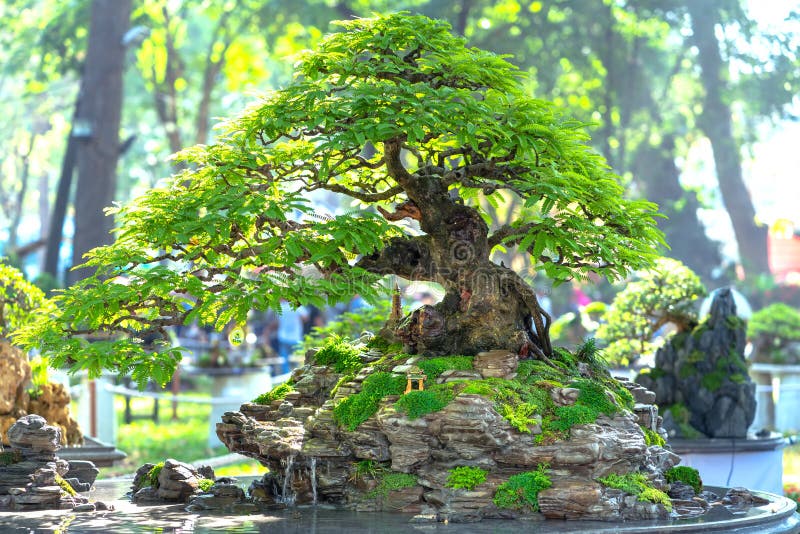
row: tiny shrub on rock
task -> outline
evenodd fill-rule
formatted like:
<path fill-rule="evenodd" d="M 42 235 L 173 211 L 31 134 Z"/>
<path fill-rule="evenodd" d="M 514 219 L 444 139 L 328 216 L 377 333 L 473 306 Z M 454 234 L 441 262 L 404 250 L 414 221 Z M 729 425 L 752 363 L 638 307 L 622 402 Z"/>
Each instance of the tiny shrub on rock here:
<path fill-rule="evenodd" d="M 20 450 L 10 450 L 0 451 L 0 466 L 7 466 L 22 461 L 23 458 Z"/>
<path fill-rule="evenodd" d="M 538 496 L 539 492 L 552 486 L 552 482 L 545 472 L 550 467 L 546 464 L 540 464 L 536 470 L 513 475 L 508 480 L 497 488 L 493 501 L 498 508 L 505 508 L 522 510 L 527 509 L 535 513 L 539 509 Z"/>
<path fill-rule="evenodd" d="M 480 484 L 486 481 L 488 471 L 480 468 L 467 466 L 460 466 L 450 470 L 446 484 L 447 487 L 455 489 L 465 489 L 470 491 Z"/>
<path fill-rule="evenodd" d="M 212 479 L 202 478 L 198 480 L 198 487 L 204 492 L 208 492 L 212 486 L 213 486 L 214 482 Z"/>
<path fill-rule="evenodd" d="M 362 479 L 367 476 L 374 478 L 377 478 L 379 473 L 382 471 L 382 467 L 373 460 L 362 460 L 354 463 L 354 470 L 353 479 Z"/>
<path fill-rule="evenodd" d="M 344 339 L 338 336 L 333 336 L 327 340 L 322 348 L 315 354 L 315 362 L 319 365 L 327 365 L 333 367 L 337 373 L 349 373 L 360 370 L 364 364 L 360 356 L 360 351 Z"/>
<path fill-rule="evenodd" d="M 669 483 L 680 482 L 684 483 L 692 487 L 696 494 L 700 493 L 702 489 L 702 481 L 698 470 L 688 466 L 675 466 L 665 472 L 665 478 Z"/>

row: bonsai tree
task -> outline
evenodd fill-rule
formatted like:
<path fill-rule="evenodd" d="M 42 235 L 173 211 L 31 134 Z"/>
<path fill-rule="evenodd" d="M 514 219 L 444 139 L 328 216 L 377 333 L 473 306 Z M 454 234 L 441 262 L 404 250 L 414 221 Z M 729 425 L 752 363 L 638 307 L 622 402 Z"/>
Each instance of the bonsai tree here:
<path fill-rule="evenodd" d="M 380 295 L 385 275 L 439 283 L 446 293 L 442 301 L 398 320 L 391 331 L 413 352 L 467 354 L 498 347 L 546 360 L 553 353 L 549 337 L 550 317 L 541 309 L 534 292 L 517 273 L 491 260 L 492 250 L 503 248 L 530 255 L 550 278 L 561 281 L 595 272 L 613 279 L 650 264 L 664 238 L 654 225 L 655 204 L 625 198 L 618 178 L 588 145 L 584 125 L 561 115 L 552 105 L 526 94 L 523 74 L 504 58 L 466 46 L 464 39 L 451 35 L 448 24 L 404 13 L 338 23 L 345 30 L 325 38 L 316 50 L 300 56 L 293 83 L 270 94 L 224 125 L 215 144 L 188 148 L 176 156 L 187 168 L 126 206 L 109 210 L 117 218 L 116 243 L 89 252 L 86 264 L 97 272 L 56 297 L 59 312 L 25 330 L 19 338 L 53 356 L 54 361 L 97 373 L 104 367 L 133 372 L 134 379 L 166 381 L 181 357 L 177 349 L 145 354 L 139 341 L 172 325 L 195 321 L 221 328 L 232 322 L 243 322 L 249 309 L 279 308 L 280 299 L 321 306 L 358 294 L 373 300 Z M 525 208 L 511 225 L 496 227 L 478 205 L 482 197 L 492 204 L 522 198 Z M 317 215 L 311 197 L 316 190 L 347 197 L 357 209 L 331 216 Z M 83 336 L 103 333 L 109 338 L 88 344 Z"/>
<path fill-rule="evenodd" d="M 794 364 L 800 363 L 800 320 L 800 312 L 788 305 L 781 303 L 774 303 L 754 313 L 748 322 L 747 333 L 748 337 L 754 344 L 756 361 L 767 363 Z"/>
<path fill-rule="evenodd" d="M 628 284 L 614 299 L 603 316 L 602 323 L 597 331 L 597 337 L 609 344 L 603 353 L 609 362 L 626 365 L 640 355 L 654 352 L 659 347 L 654 341 L 657 331 L 670 324 L 679 332 L 688 332 L 698 324 L 696 301 L 707 293 L 697 274 L 677 260 L 660 257 L 653 267 L 640 273 L 638 279 Z"/>

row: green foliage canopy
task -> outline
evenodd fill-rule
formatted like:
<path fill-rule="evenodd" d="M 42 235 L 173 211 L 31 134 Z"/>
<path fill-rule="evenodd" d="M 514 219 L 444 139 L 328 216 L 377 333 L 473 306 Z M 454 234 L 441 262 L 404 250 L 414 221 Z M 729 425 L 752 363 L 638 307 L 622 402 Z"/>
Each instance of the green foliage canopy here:
<path fill-rule="evenodd" d="M 754 313 L 748 322 L 747 329 L 748 338 L 753 341 L 756 349 L 756 360 L 774 363 L 796 363 L 800 358 L 800 354 L 792 354 L 790 345 L 800 343 L 800 313 L 797 309 L 782 303 L 774 303 Z"/>
<path fill-rule="evenodd" d="M 8 337 L 10 333 L 28 324 L 33 321 L 36 313 L 43 310 L 50 310 L 49 303 L 40 289 L 26 280 L 23 274 L 18 270 L 0 261 L 0 339 Z"/>
<path fill-rule="evenodd" d="M 425 236 L 406 236 L 404 229 L 365 209 L 328 217 L 316 214 L 308 194 L 320 190 L 343 194 L 366 205 L 399 201 L 406 187 L 436 180 L 477 210 L 479 197 L 498 203 L 501 189 L 539 210 L 497 230 L 487 239 L 490 247 L 509 247 L 530 255 L 551 278 L 562 280 L 595 272 L 613 279 L 650 263 L 663 240 L 654 223 L 655 206 L 649 202 L 624 200 L 620 183 L 599 155 L 588 148 L 584 124 L 562 117 L 552 105 L 525 94 L 521 73 L 502 57 L 465 46 L 465 40 L 452 35 L 447 24 L 418 16 L 397 15 L 341 22 L 344 31 L 325 38 L 316 51 L 305 53 L 298 61 L 294 83 L 265 97 L 225 126 L 216 144 L 190 148 L 177 155 L 187 168 L 124 207 L 111 208 L 118 222 L 116 243 L 90 251 L 86 264 L 98 271 L 57 297 L 58 312 L 22 331 L 19 340 L 52 355 L 56 365 L 74 361 L 73 369 L 86 368 L 93 377 L 105 368 L 131 373 L 140 384 L 150 378 L 165 383 L 181 357 L 177 348 L 146 354 L 140 340 L 171 325 L 196 321 L 220 329 L 232 322 L 243 322 L 250 309 L 278 308 L 282 297 L 296 304 L 323 306 L 356 294 L 375 299 L 383 272 L 366 270 L 353 258 L 375 254 L 396 238 L 424 244 Z M 83 336 L 102 333 L 109 338 L 88 344 Z M 392 274 L 411 277 L 401 264 Z"/>

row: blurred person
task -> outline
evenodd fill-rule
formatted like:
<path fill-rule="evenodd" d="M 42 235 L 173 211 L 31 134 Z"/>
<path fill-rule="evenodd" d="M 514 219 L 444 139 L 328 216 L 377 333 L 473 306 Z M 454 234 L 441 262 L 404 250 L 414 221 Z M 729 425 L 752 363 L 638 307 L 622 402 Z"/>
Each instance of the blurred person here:
<path fill-rule="evenodd" d="M 282 373 L 287 373 L 291 370 L 290 365 L 289 358 L 295 346 L 302 342 L 304 323 L 309 319 L 309 313 L 307 309 L 302 306 L 295 308 L 285 299 L 281 299 L 281 312 L 277 330 L 278 354 L 281 359 Z"/>

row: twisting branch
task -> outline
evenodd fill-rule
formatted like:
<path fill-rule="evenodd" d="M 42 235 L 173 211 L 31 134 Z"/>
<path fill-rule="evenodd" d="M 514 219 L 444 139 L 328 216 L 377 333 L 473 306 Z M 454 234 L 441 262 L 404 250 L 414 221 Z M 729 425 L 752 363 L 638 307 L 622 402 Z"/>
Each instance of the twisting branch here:
<path fill-rule="evenodd" d="M 305 191 L 311 191 L 319 189 L 323 189 L 329 191 L 343 194 L 368 203 L 373 203 L 388 200 L 403 192 L 403 188 L 399 185 L 378 193 L 364 193 L 352 190 L 341 185 L 337 184 L 317 183 L 304 188 Z"/>
<path fill-rule="evenodd" d="M 386 247 L 371 255 L 363 257 L 356 262 L 355 266 L 376 274 L 393 274 L 409 280 L 430 281 L 437 281 L 435 267 L 432 260 L 430 238 L 424 235 L 418 236 L 392 239 Z"/>

